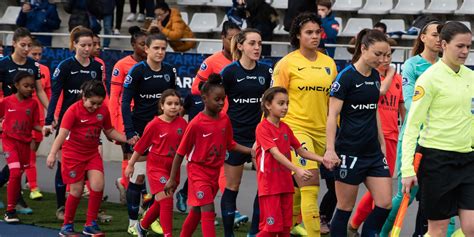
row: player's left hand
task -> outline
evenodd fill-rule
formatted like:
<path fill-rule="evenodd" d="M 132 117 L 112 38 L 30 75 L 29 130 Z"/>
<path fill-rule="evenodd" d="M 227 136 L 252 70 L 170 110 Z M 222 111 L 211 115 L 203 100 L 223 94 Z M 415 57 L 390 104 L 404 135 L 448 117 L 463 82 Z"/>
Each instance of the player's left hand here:
<path fill-rule="evenodd" d="M 132 177 L 133 175 L 134 170 L 134 166 L 129 164 L 128 166 L 127 164 L 127 166 L 124 173 L 125 173 L 125 177 Z"/>
<path fill-rule="evenodd" d="M 55 155 L 51 154 L 49 154 L 47 159 L 46 162 L 48 168 L 52 169 L 54 168 L 55 160 Z"/>
<path fill-rule="evenodd" d="M 176 189 L 177 188 L 177 184 L 176 181 L 170 178 L 166 183 L 164 189 L 165 194 L 168 195 L 172 195 Z"/>

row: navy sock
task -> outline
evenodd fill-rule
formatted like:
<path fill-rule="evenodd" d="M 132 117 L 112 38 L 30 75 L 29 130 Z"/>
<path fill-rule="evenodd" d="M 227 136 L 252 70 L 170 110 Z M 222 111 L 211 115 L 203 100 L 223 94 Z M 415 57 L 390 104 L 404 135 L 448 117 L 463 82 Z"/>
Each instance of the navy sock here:
<path fill-rule="evenodd" d="M 224 236 L 227 237 L 233 237 L 234 235 L 233 231 L 234 227 L 234 222 L 236 207 L 236 200 L 238 192 L 239 191 L 233 191 L 229 189 L 226 188 L 222 196 L 221 201 L 221 207 L 222 217 L 224 229 Z"/>
<path fill-rule="evenodd" d="M 259 207 L 258 192 L 258 190 L 254 200 L 253 209 L 252 222 L 250 227 L 249 234 L 254 235 L 256 235 L 259 231 L 259 218 L 260 212 Z"/>
<path fill-rule="evenodd" d="M 9 169 L 8 165 L 5 165 L 0 174 L 0 187 L 2 187 L 8 182 L 9 178 Z"/>
<path fill-rule="evenodd" d="M 143 186 L 139 185 L 129 182 L 129 184 L 126 193 L 128 211 L 129 219 L 136 220 L 138 219 L 139 208 L 141 199 L 141 191 Z"/>
<path fill-rule="evenodd" d="M 58 161 L 57 164 L 57 168 L 55 178 L 55 187 L 57 203 L 57 208 L 59 208 L 63 206 L 65 206 L 66 198 L 66 185 L 63 183 L 61 171 L 61 162 Z"/>
<path fill-rule="evenodd" d="M 347 225 L 352 211 L 346 211 L 338 209 L 337 208 L 335 214 L 332 220 L 330 229 L 331 237 L 347 237 Z"/>
<path fill-rule="evenodd" d="M 186 178 L 185 184 L 184 182 L 182 189 L 178 192 L 180 192 L 186 197 L 187 197 L 188 191 L 188 181 Z"/>
<path fill-rule="evenodd" d="M 370 213 L 365 222 L 362 229 L 361 237 L 373 237 L 378 236 L 390 212 L 390 209 L 386 209 L 375 206 L 375 207 L 371 213 Z"/>

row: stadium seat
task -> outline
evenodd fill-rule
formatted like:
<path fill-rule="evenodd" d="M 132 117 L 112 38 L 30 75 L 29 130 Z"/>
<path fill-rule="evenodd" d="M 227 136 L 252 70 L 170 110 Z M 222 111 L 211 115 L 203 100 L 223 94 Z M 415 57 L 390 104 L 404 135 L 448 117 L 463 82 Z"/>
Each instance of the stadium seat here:
<path fill-rule="evenodd" d="M 369 28 L 370 30 L 373 26 L 373 23 L 371 18 L 351 18 L 347 21 L 346 25 L 344 29 L 339 36 L 348 37 L 352 37 L 356 35 L 361 30 L 365 28 Z"/>
<path fill-rule="evenodd" d="M 16 25 L 16 20 L 21 10 L 21 7 L 17 6 L 8 6 L 2 17 L 1 19 L 0 17 L 0 25 Z"/>
<path fill-rule="evenodd" d="M 226 7 L 231 7 L 232 5 L 232 1 L 228 0 L 211 0 L 207 5 L 213 6 Z"/>
<path fill-rule="evenodd" d="M 339 24 L 339 28 L 338 35 L 340 35 L 342 31 L 343 28 L 342 19 L 341 17 L 335 17 L 335 19 Z"/>
<path fill-rule="evenodd" d="M 468 21 L 458 21 L 458 22 L 463 24 L 471 30 L 471 23 Z M 452 21 L 447 21 L 447 23 L 450 22 Z"/>
<path fill-rule="evenodd" d="M 362 6 L 362 0 L 336 0 L 332 8 L 333 11 L 355 11 L 359 10 Z"/>
<path fill-rule="evenodd" d="M 426 9 L 422 11 L 423 13 L 440 14 L 447 14 L 454 13 L 454 12 L 458 7 L 458 5 L 457 0 L 432 0 L 431 2 Z"/>
<path fill-rule="evenodd" d="M 272 44 L 274 45 L 271 45 L 271 56 L 274 57 L 282 57 L 289 53 L 289 45 L 276 44 Z"/>
<path fill-rule="evenodd" d="M 197 48 L 197 53 L 208 54 L 212 54 L 221 50 L 223 46 L 222 42 L 208 42 L 204 41 L 206 42 L 200 42 Z"/>
<path fill-rule="evenodd" d="M 363 8 L 359 9 L 358 12 L 360 14 L 366 14 L 381 15 L 389 13 L 393 6 L 393 1 L 391 0 L 367 0 L 366 3 Z"/>
<path fill-rule="evenodd" d="M 287 35 L 290 33 L 284 30 L 284 26 L 282 25 L 277 25 L 274 30 L 273 33 L 277 35 Z"/>
<path fill-rule="evenodd" d="M 455 12 L 456 15 L 474 15 L 474 0 L 464 0 L 464 1 L 460 8 L 457 10 Z"/>
<path fill-rule="evenodd" d="M 223 18 L 223 19 L 219 25 L 215 28 L 212 30 L 215 32 L 221 32 L 222 30 L 222 29 L 224 22 L 228 20 L 228 18 L 226 14 Z"/>
<path fill-rule="evenodd" d="M 287 9 L 288 7 L 288 0 L 273 0 L 271 5 L 275 8 L 278 9 Z"/>
<path fill-rule="evenodd" d="M 399 0 L 397 5 L 393 8 L 395 9 L 390 10 L 390 13 L 395 14 L 407 14 L 414 15 L 419 14 L 424 10 L 425 6 L 425 0 Z"/>
<path fill-rule="evenodd" d="M 396 51 L 395 49 L 392 55 L 392 62 L 404 62 L 405 60 L 405 54 L 404 50 L 400 49 L 396 49 Z"/>
<path fill-rule="evenodd" d="M 405 31 L 405 23 L 403 19 L 383 19 L 379 22 L 381 22 L 387 25 L 387 33 L 391 32 L 404 31 Z"/>
<path fill-rule="evenodd" d="M 182 12 L 180 13 L 183 20 L 186 24 L 189 24 L 189 20 L 188 13 L 186 12 Z"/>
<path fill-rule="evenodd" d="M 215 13 L 195 13 L 192 17 L 191 21 L 189 25 L 189 26 L 193 32 L 199 33 L 203 33 L 212 32 L 215 27 L 216 29 L 217 25 L 217 17 Z"/>
<path fill-rule="evenodd" d="M 347 50 L 347 48 L 343 47 L 336 47 L 335 52 L 334 59 L 337 60 L 352 60 L 352 54 L 350 54 Z"/>
<path fill-rule="evenodd" d="M 189 5 L 209 5 L 207 4 L 211 2 L 211 0 L 177 0 L 177 4 L 180 5 L 186 6 Z"/>
<path fill-rule="evenodd" d="M 469 53 L 468 57 L 465 63 L 465 65 L 470 66 L 474 66 L 474 52 L 470 52 L 472 53 Z"/>

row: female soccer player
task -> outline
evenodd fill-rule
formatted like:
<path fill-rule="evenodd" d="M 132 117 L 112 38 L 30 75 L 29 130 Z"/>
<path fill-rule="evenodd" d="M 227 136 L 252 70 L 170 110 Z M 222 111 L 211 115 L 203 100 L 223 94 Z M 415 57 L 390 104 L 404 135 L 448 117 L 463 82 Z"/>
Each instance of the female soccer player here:
<path fill-rule="evenodd" d="M 61 172 L 65 184 L 69 185 L 70 189 L 65 208 L 64 220 L 63 225 L 59 233 L 60 236 L 68 236 L 76 234 L 74 231 L 74 219 L 76 210 L 79 204 L 85 183 L 86 176 L 90 184 L 88 207 L 86 217 L 86 221 L 82 233 L 89 236 L 104 235 L 97 224 L 97 218 L 103 194 L 104 182 L 104 173 L 103 162 L 98 149 L 101 132 L 104 131 L 105 135 L 110 139 L 122 142 L 126 142 L 125 136 L 113 129 L 110 118 L 110 114 L 106 105 L 102 104 L 106 96 L 106 92 L 102 82 L 93 80 L 94 81 L 86 81 L 81 87 L 81 99 L 70 106 L 65 113 L 58 133 L 47 159 L 47 166 L 52 169 L 54 166 L 57 153 L 62 146 L 62 163 Z"/>
<path fill-rule="evenodd" d="M 177 92 L 173 89 L 168 89 L 163 92 L 159 105 L 160 115 L 154 118 L 146 127 L 143 135 L 134 147 L 134 152 L 125 171 L 127 177 L 133 176 L 134 165 L 137 160 L 146 150 L 150 149 L 147 159 L 147 175 L 151 190 L 151 194 L 155 195 L 155 200 L 142 219 L 136 226 L 138 236 L 146 236 L 146 231 L 156 219 L 160 216 L 164 236 L 172 236 L 173 210 L 173 196 L 167 196 L 163 193 L 165 182 L 169 179 L 174 156 L 186 128 L 187 123 L 179 114 L 181 107 L 181 98 Z"/>
<path fill-rule="evenodd" d="M 32 150 L 30 158 L 30 165 L 25 171 L 27 178 L 28 184 L 30 191 L 29 199 L 38 200 L 43 197 L 37 184 L 36 157 L 36 153 L 38 149 L 43 138 L 42 133 L 37 131 L 33 131 Z M 41 43 L 37 40 L 33 40 L 31 49 L 28 56 L 35 60 L 39 65 L 41 76 L 41 80 L 42 86 L 47 96 L 48 100 L 51 98 L 51 76 L 49 68 L 45 65 L 41 64 L 40 63 L 42 56 L 43 49 Z M 44 109 L 42 108 L 40 100 L 36 93 L 33 93 L 33 98 L 37 101 L 40 106 L 39 112 L 40 118 L 40 125 L 43 126 L 44 124 Z"/>
<path fill-rule="evenodd" d="M 174 89 L 176 86 L 176 69 L 170 65 L 163 62 L 167 45 L 167 41 L 165 36 L 161 34 L 153 34 L 146 37 L 145 50 L 147 54 L 147 59 L 135 65 L 129 72 L 124 82 L 124 87 L 122 99 L 122 115 L 124 123 L 125 134 L 130 144 L 127 148 L 126 153 L 132 153 L 132 147 L 142 135 L 146 125 L 158 114 L 158 109 L 159 100 L 163 91 L 167 89 Z M 129 233 L 134 233 L 137 221 L 142 191 L 146 189 L 145 184 L 146 163 L 145 159 L 146 153 L 134 164 L 134 172 L 132 177 L 130 178 L 127 190 L 127 200 L 129 219 Z M 131 105 L 132 98 L 135 103 L 132 112 Z"/>
<path fill-rule="evenodd" d="M 0 59 L 0 86 L 2 90 L 0 92 L 0 97 L 5 97 L 12 94 L 11 89 L 13 86 L 13 77 L 20 71 L 26 71 L 33 75 L 35 80 L 35 87 L 39 99 L 44 108 L 48 108 L 48 99 L 41 82 L 41 75 L 39 67 L 39 64 L 32 59 L 28 57 L 28 55 L 31 49 L 32 41 L 32 37 L 28 29 L 21 27 L 16 29 L 13 35 L 13 40 L 12 45 L 14 49 L 12 54 L 4 57 Z M 28 206 L 20 194 L 18 204 L 17 212 L 21 214 L 31 214 L 32 210 Z M 6 165 L 2 171 L 3 178 L 1 180 L 0 186 L 3 186 L 8 180 L 8 168 Z"/>
<path fill-rule="evenodd" d="M 130 27 L 129 32 L 131 35 L 131 45 L 133 49 L 133 54 L 125 57 L 118 61 L 114 66 L 111 79 L 111 85 L 109 107 L 113 126 L 118 132 L 125 133 L 124 129 L 121 106 L 124 80 L 131 68 L 136 64 L 146 59 L 145 42 L 147 34 L 141 31 L 139 27 Z M 117 179 L 115 183 L 120 193 L 120 201 L 122 204 L 126 204 L 126 190 L 128 186 L 128 179 L 124 172 L 128 164 L 128 160 L 131 155 L 130 153 L 125 153 L 127 144 L 123 144 L 122 147 L 123 154 L 122 165 L 122 177 Z"/>
<path fill-rule="evenodd" d="M 226 94 L 221 78 L 218 74 L 211 74 L 206 82 L 202 87 L 201 93 L 205 106 L 204 111 L 200 113 L 189 123 L 174 159 L 170 176 L 165 187 L 165 192 L 168 196 L 176 189 L 177 183 L 177 173 L 185 155 L 187 155 L 188 163 L 187 168 L 189 187 L 188 205 L 192 207 L 183 225 L 181 232 L 181 237 L 191 237 L 200 221 L 202 226 L 202 233 L 204 237 L 216 237 L 214 223 L 215 218 L 214 207 L 214 199 L 218 189 L 218 181 L 220 167 L 223 165 L 227 150 L 240 152 L 246 154 L 251 154 L 251 149 L 236 143 L 233 138 L 232 126 L 230 120 L 226 114 L 221 112 L 223 107 Z"/>
<path fill-rule="evenodd" d="M 97 80 L 102 82 L 103 69 L 102 65 L 91 57 L 91 52 L 93 45 L 93 33 L 88 29 L 81 26 L 77 26 L 71 31 L 70 38 L 70 49 L 75 51 L 75 55 L 66 59 L 59 63 L 53 74 L 52 83 L 52 95 L 50 104 L 48 108 L 43 131 L 45 135 L 49 135 L 52 131 L 53 127 L 60 127 L 61 122 L 65 112 L 72 104 L 76 102 L 81 92 L 81 85 L 85 82 L 91 80 Z M 66 187 L 63 181 L 61 171 L 61 162 L 59 159 L 55 179 L 55 184 L 57 204 L 57 210 L 56 214 L 59 219 L 63 219 L 64 211 Z M 58 103 L 62 104 L 61 105 L 58 118 L 56 121 L 54 114 Z"/>
<path fill-rule="evenodd" d="M 333 59 L 317 51 L 321 36 L 321 21 L 315 13 L 305 13 L 298 15 L 294 20 L 290 32 L 291 45 L 297 49 L 283 58 L 277 63 L 273 77 L 273 86 L 280 86 L 288 90 L 290 104 L 288 110 L 288 114 L 283 120 L 294 132 L 298 140 L 302 143 L 303 147 L 320 156 L 324 155 L 326 139 L 326 123 L 328 110 L 329 90 L 337 74 L 336 67 Z M 296 183 L 294 201 L 293 224 L 297 224 L 296 220 L 301 210 L 303 222 L 309 237 L 320 236 L 320 223 L 318 206 L 316 202 L 319 190 L 319 176 L 318 163 L 304 159 L 295 153 L 292 158 L 292 162 L 297 166 L 309 170 L 313 175 L 309 180 L 303 180 L 295 177 Z"/>
<path fill-rule="evenodd" d="M 28 167 L 30 158 L 30 144 L 32 140 L 32 130 L 41 131 L 39 119 L 39 108 L 38 103 L 31 97 L 35 87 L 35 79 L 33 75 L 26 71 L 19 71 L 11 82 L 10 92 L 15 93 L 7 97 L 0 103 L 0 118 L 3 118 L 2 127 L 2 141 L 3 149 L 9 169 L 9 182 L 7 186 L 7 206 L 4 220 L 8 223 L 14 223 L 19 222 L 15 208 L 20 194 L 21 176 L 26 167 Z"/>
<path fill-rule="evenodd" d="M 402 176 L 403 192 L 410 192 L 410 188 L 418 181 L 420 186 L 422 211 L 428 220 L 428 231 L 426 236 L 445 236 L 450 218 L 458 214 L 461 221 L 461 228 L 466 236 L 474 236 L 474 199 L 474 178 L 471 174 L 474 170 L 474 156 L 471 138 L 472 115 L 471 104 L 474 93 L 473 72 L 463 65 L 468 55 L 472 42 L 472 33 L 464 24 L 457 22 L 449 22 L 443 26 L 440 32 L 441 45 L 443 52 L 442 58 L 422 74 L 415 83 L 415 90 L 410 110 L 408 114 L 402 146 L 402 165 L 401 170 Z M 419 171 L 416 177 L 413 166 L 413 159 L 415 152 L 422 156 Z"/>
<path fill-rule="evenodd" d="M 385 156 L 385 144 L 377 107 L 381 85 L 379 73 L 375 70 L 387 60 L 390 53 L 390 47 L 386 36 L 381 31 L 364 29 L 357 35 L 356 51 L 353 58 L 353 63 L 340 72 L 332 86 L 327 125 L 327 144 L 325 158 L 341 157 L 341 165 L 335 169 L 337 209 L 331 223 L 331 236 L 338 237 L 347 237 L 347 224 L 356 200 L 359 184 L 363 182 L 371 193 L 374 199 L 375 207 L 366 220 L 362 232 L 362 236 L 376 236 L 380 231 L 390 211 L 391 203 L 391 181 L 389 168 Z M 337 120 L 340 114 L 340 127 L 336 138 Z"/>
<path fill-rule="evenodd" d="M 378 102 L 378 111 L 382 126 L 383 133 L 386 146 L 386 158 L 390 171 L 390 176 L 393 176 L 397 154 L 397 142 L 399 133 L 398 124 L 398 119 L 400 115 L 402 123 L 403 123 L 406 112 L 404 104 L 402 88 L 402 80 L 399 74 L 395 73 L 390 87 L 385 95 L 381 96 Z M 348 231 L 356 234 L 357 230 L 362 224 L 373 209 L 373 199 L 370 192 L 366 192 L 360 201 L 349 225 Z M 391 58 L 392 54 L 390 53 L 386 62 L 383 62 L 377 70 L 381 77 L 381 85 L 385 79 L 390 68 Z"/>
<path fill-rule="evenodd" d="M 278 236 L 290 236 L 290 230 L 292 226 L 292 208 L 294 187 L 292 177 L 292 173 L 301 180 L 308 180 L 313 175 L 311 171 L 298 167 L 291 162 L 291 146 L 300 157 L 322 163 L 323 161 L 322 157 L 310 152 L 303 147 L 297 139 L 288 125 L 280 120 L 286 115 L 289 103 L 287 89 L 280 87 L 274 87 L 267 90 L 263 96 L 261 105 L 265 119 L 256 127 L 256 141 L 257 177 L 260 208 L 260 231 L 257 236 L 265 237 Z M 326 161 L 325 165 L 332 167 L 340 161 L 337 158 L 332 161 Z"/>
<path fill-rule="evenodd" d="M 257 61 L 260 59 L 262 49 L 261 45 L 262 41 L 259 31 L 248 27 L 236 35 L 232 38 L 231 49 L 235 62 L 225 67 L 221 73 L 229 107 L 227 113 L 232 124 L 234 139 L 238 143 L 250 148 L 252 147 L 255 141 L 255 129 L 261 120 L 262 114 L 260 104 L 260 100 L 265 90 L 269 88 L 272 75 L 272 68 Z M 229 237 L 233 237 L 234 222 L 236 211 L 236 201 L 239 188 L 243 173 L 244 164 L 252 161 L 250 156 L 235 152 L 230 152 L 224 163 L 224 170 L 226 182 L 226 187 L 221 200 L 221 209 L 224 226 L 225 236 Z"/>

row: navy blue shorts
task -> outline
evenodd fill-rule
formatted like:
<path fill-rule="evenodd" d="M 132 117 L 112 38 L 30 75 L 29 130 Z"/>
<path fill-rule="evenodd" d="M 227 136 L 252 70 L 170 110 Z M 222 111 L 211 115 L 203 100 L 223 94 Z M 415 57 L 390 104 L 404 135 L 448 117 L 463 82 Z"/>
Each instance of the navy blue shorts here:
<path fill-rule="evenodd" d="M 147 124 L 147 123 L 140 122 L 136 122 L 136 120 L 134 120 L 133 125 L 136 132 L 141 137 Z M 123 144 L 122 145 L 122 150 L 124 154 L 132 154 L 134 150 L 133 151 L 133 146 L 126 143 L 125 143 Z M 148 154 L 148 150 L 143 154 L 141 155 L 145 156 Z"/>
<path fill-rule="evenodd" d="M 337 154 L 341 160 L 341 164 L 335 168 L 334 172 L 335 176 L 335 180 L 348 184 L 353 185 L 358 185 L 365 181 L 366 177 L 391 177 L 389 167 L 385 157 L 383 155 L 369 156 L 355 156 L 343 154 Z"/>
<path fill-rule="evenodd" d="M 225 159 L 225 163 L 232 166 L 240 166 L 248 162 L 251 162 L 251 156 L 246 154 L 244 154 L 237 152 L 227 151 L 226 157 Z M 248 143 L 250 142 L 237 142 L 242 145 L 250 148 L 253 146 L 254 142 Z"/>

